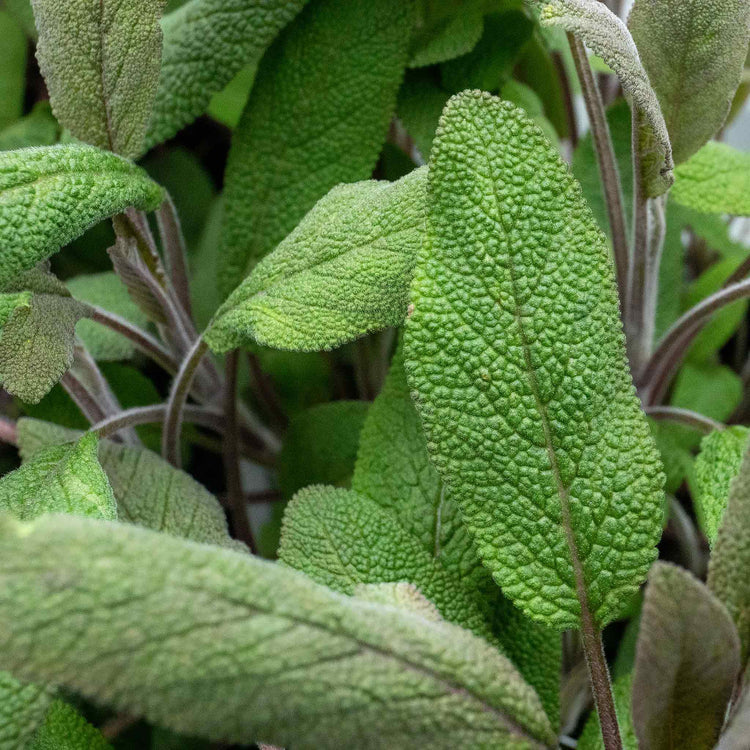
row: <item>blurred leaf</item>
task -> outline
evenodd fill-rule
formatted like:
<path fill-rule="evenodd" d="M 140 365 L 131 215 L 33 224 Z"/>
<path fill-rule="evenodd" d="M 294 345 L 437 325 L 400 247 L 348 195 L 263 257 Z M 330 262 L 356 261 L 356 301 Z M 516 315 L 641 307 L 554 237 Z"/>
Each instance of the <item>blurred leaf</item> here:
<path fill-rule="evenodd" d="M 420 0 L 417 5 L 417 18 L 412 39 L 409 67 L 424 67 L 445 61 L 471 52 L 482 36 L 484 25 L 483 21 L 484 5 L 483 0 L 450 0 L 439 2 Z"/>
<path fill-rule="evenodd" d="M 26 79 L 27 40 L 25 33 L 10 13 L 0 9 L 0 38 L 2 42 L 0 49 L 0 129 L 4 129 L 22 115 Z"/>
<path fill-rule="evenodd" d="M 58 139 L 60 128 L 53 115 L 48 101 L 43 101 L 36 104 L 31 113 L 17 120 L 12 124 L 4 128 L 0 133 L 0 151 L 16 149 L 32 146 L 50 146 L 56 143 Z"/>
<path fill-rule="evenodd" d="M 7 11 L 23 29 L 27 36 L 32 40 L 36 40 L 37 36 L 37 32 L 32 8 L 30 0 L 4 0 L 4 5 Z"/>
<path fill-rule="evenodd" d="M 213 95 L 208 106 L 208 113 L 216 120 L 233 129 L 238 125 L 243 111 L 247 103 L 250 92 L 254 83 L 257 70 L 257 62 L 254 62 L 240 70 L 222 90 Z"/>
<path fill-rule="evenodd" d="M 412 70 L 407 72 L 399 93 L 397 113 L 409 134 L 413 138 L 420 153 L 426 162 L 429 158 L 433 139 L 440 116 L 449 96 L 438 83 L 432 71 Z"/>

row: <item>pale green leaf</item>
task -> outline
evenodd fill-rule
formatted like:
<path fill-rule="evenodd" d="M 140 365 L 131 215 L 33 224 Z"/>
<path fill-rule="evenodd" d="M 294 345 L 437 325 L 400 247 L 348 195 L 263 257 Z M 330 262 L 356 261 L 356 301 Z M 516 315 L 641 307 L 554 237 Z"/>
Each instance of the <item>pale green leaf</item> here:
<path fill-rule="evenodd" d="M 724 213 L 745 216 L 750 216 L 750 153 L 737 150 L 725 144 L 711 141 L 686 162 L 675 169 L 675 182 L 671 195 L 674 200 L 689 208 L 708 213 Z"/>
<path fill-rule="evenodd" d="M 111 746 L 97 729 L 90 724 L 74 709 L 66 703 L 57 699 L 50 707 L 45 717 L 44 722 L 37 732 L 29 746 L 29 750 L 110 750 Z"/>
<path fill-rule="evenodd" d="M 368 411 L 369 403 L 365 401 L 338 401 L 317 405 L 295 416 L 292 420 L 284 440 L 277 464 L 279 487 L 284 497 L 289 498 L 300 489 L 311 484 L 328 484 L 348 487 L 354 468 L 360 433 Z"/>
<path fill-rule="evenodd" d="M 366 601 L 402 608 L 433 622 L 441 622 L 443 619 L 434 604 L 427 599 L 414 584 L 401 582 L 393 583 L 360 584 L 355 586 L 353 595 Z"/>
<path fill-rule="evenodd" d="M 695 461 L 695 491 L 693 495 L 696 515 L 701 528 L 713 547 L 728 503 L 731 482 L 739 473 L 743 455 L 748 444 L 750 429 L 740 426 L 733 426 L 725 430 L 712 432 L 701 441 L 701 450 Z"/>
<path fill-rule="evenodd" d="M 30 520 L 44 513 L 71 513 L 113 520 L 117 518 L 116 501 L 106 476 L 97 459 L 97 436 L 89 432 L 76 443 L 46 448 L 38 452 L 18 469 L 0 478 L 0 509 L 11 513 L 21 520 Z"/>
<path fill-rule="evenodd" d="M 466 92 L 449 101 L 433 151 L 428 185 L 428 238 L 412 286 L 413 313 L 406 323 L 406 369 L 436 467 L 459 505 L 482 559 L 506 594 L 529 616 L 559 628 L 577 627 L 583 612 L 602 625 L 616 616 L 647 574 L 661 531 L 664 474 L 635 392 L 626 362 L 612 263 L 605 241 L 565 164 L 537 128 L 517 108 L 480 92 Z"/>
<path fill-rule="evenodd" d="M 320 198 L 338 183 L 367 179 L 375 166 L 393 111 L 406 60 L 414 6 L 412 0 L 375 0 L 362 4 L 341 0 L 312 0 L 263 57 L 246 109 L 236 130 L 227 163 L 223 242 L 219 270 L 220 289 L 225 297 L 245 278 L 249 271 L 291 231 Z"/>
<path fill-rule="evenodd" d="M 26 676 L 50 680 L 112 707 L 180 732 L 247 745 L 256 740 L 304 749 L 418 747 L 550 748 L 557 742 L 537 698 L 508 661 L 482 640 L 457 627 L 331 592 L 294 571 L 253 557 L 179 540 L 127 525 L 54 515 L 25 526 L 6 518 L 0 524 L 0 664 Z"/>
<path fill-rule="evenodd" d="M 11 14 L 4 10 L 0 9 L 0 38 L 2 42 L 0 49 L 0 129 L 4 128 L 17 119 L 22 113 L 26 79 L 27 38 L 25 34 Z"/>
<path fill-rule="evenodd" d="M 719 422 L 727 421 L 741 401 L 743 389 L 741 378 L 729 367 L 711 362 L 697 364 L 687 363 L 681 368 L 672 390 L 671 405 L 697 412 Z M 694 436 L 683 443 L 688 447 L 697 447 L 699 441 Z"/>
<path fill-rule="evenodd" d="M 52 108 L 59 122 L 81 141 L 133 158 L 141 154 L 159 77 L 162 36 L 159 19 L 165 0 L 130 0 L 124 3 L 117 0 L 32 0 L 38 33 L 37 57 L 50 94 Z"/>
<path fill-rule="evenodd" d="M 148 318 L 132 300 L 126 288 L 117 275 L 112 272 L 82 275 L 68 281 L 67 286 L 73 296 L 80 301 L 103 308 L 124 318 L 137 327 L 144 328 L 148 323 Z M 135 349 L 131 341 L 121 334 L 94 321 L 81 320 L 76 328 L 76 332 L 94 359 L 101 361 L 114 361 L 128 359 L 133 356 Z"/>
<path fill-rule="evenodd" d="M 49 102 L 45 100 L 36 104 L 31 112 L 0 131 L 0 151 L 24 148 L 32 146 L 50 146 L 56 143 L 59 135 L 60 127 L 52 114 Z"/>
<path fill-rule="evenodd" d="M 170 138 L 207 109 L 212 96 L 222 90 L 243 67 L 259 63 L 269 44 L 303 7 L 307 0 L 192 0 L 161 19 L 164 38 L 161 73 L 146 144 L 150 147 Z"/>
<path fill-rule="evenodd" d="M 735 627 L 726 609 L 701 582 L 686 571 L 672 564 L 657 562 L 650 573 L 642 612 L 632 690 L 632 711 L 635 730 L 642 750 L 672 750 L 676 748 L 710 750 L 718 737 L 740 665 L 740 646 Z"/>
<path fill-rule="evenodd" d="M 257 62 L 242 68 L 229 83 L 220 91 L 213 95 L 208 106 L 208 114 L 215 119 L 233 129 L 238 125 L 242 113 L 245 107 L 257 73 Z"/>
<path fill-rule="evenodd" d="M 400 348 L 394 356 L 388 375 L 381 392 L 371 407 L 360 437 L 360 443 L 352 487 L 375 502 L 380 510 L 379 517 L 390 517 L 390 526 L 396 530 L 391 538 L 384 534 L 368 548 L 362 548 L 362 554 L 377 559 L 392 559 L 406 571 L 411 563 L 404 563 L 401 540 L 407 536 L 409 548 L 419 547 L 414 559 L 433 560 L 428 568 L 445 570 L 443 577 L 453 589 L 461 587 L 460 600 L 468 600 L 485 613 L 493 637 L 537 692 L 554 725 L 558 723 L 561 662 L 561 642 L 558 634 L 531 621 L 505 599 L 479 560 L 468 530 L 462 522 L 456 504 L 449 495 L 429 459 L 426 442 L 419 417 L 411 399 L 403 366 L 403 355 Z M 425 583 L 415 581 L 429 597 L 433 588 Z M 381 575 L 381 569 L 373 566 L 375 575 Z"/>
<path fill-rule="evenodd" d="M 640 112 L 639 144 L 642 162 L 641 178 L 648 195 L 652 197 L 660 195 L 669 189 L 673 181 L 673 160 L 669 136 L 660 105 L 641 62 L 637 48 L 625 24 L 603 3 L 598 0 L 541 0 L 540 20 L 543 25 L 557 25 L 581 38 L 591 50 L 600 56 L 618 76 L 622 86 L 632 105 Z"/>
<path fill-rule="evenodd" d="M 215 497 L 187 474 L 175 468 L 154 453 L 145 449 L 102 440 L 99 444 L 99 460 L 108 478 L 117 502 L 118 519 L 172 535 L 196 541 L 230 547 L 244 547 L 229 537 L 224 513 Z M 79 433 L 58 426 L 32 419 L 21 419 L 18 423 L 18 441 L 24 461 L 32 461 L 40 449 L 75 440 Z"/>
<path fill-rule="evenodd" d="M 718 132 L 725 120 L 734 94 L 740 82 L 750 38 L 750 3 L 743 0 L 636 0 L 629 15 L 628 24 L 653 88 L 658 97 L 670 137 L 676 165 L 685 161 Z"/>
<path fill-rule="evenodd" d="M 436 3 L 422 0 L 418 5 L 418 10 L 412 42 L 409 67 L 424 67 L 445 61 L 470 52 L 480 40 L 484 28 L 482 0 L 466 0 L 458 3 L 450 1 Z"/>
<path fill-rule="evenodd" d="M 750 557 L 750 455 L 747 449 L 747 438 L 745 434 L 742 463 L 736 476 L 731 482 L 726 506 L 713 547 L 709 565 L 708 586 L 726 607 L 735 623 L 741 640 L 743 669 L 747 665 L 750 648 Z"/>
<path fill-rule="evenodd" d="M 88 146 L 70 145 L 23 149 L 0 153 L 0 287 L 13 280 L 19 272 L 32 267 L 55 252 L 98 222 L 131 206 L 143 210 L 153 210 L 162 201 L 162 191 L 142 170 L 124 159 Z"/>
<path fill-rule="evenodd" d="M 204 337 L 213 350 L 221 352 L 255 342 L 278 348 L 305 351 L 329 349 L 378 329 L 402 324 L 407 311 L 408 291 L 417 254 L 424 236 L 426 169 L 413 172 L 395 183 L 369 181 L 336 187 L 317 203 L 297 227 L 272 253 L 262 260 L 220 308 Z"/>
<path fill-rule="evenodd" d="M 27 36 L 35 40 L 37 34 L 33 12 L 30 0 L 4 0 L 4 5 L 7 11 L 24 30 Z"/>
<path fill-rule="evenodd" d="M 28 748 L 35 732 L 42 723 L 56 692 L 50 688 L 17 680 L 7 672 L 0 671 L 0 750 L 24 750 Z"/>
<path fill-rule="evenodd" d="M 612 688 L 616 711 L 624 750 L 639 750 L 638 742 L 633 724 L 631 707 L 633 675 L 629 673 L 615 679 Z M 578 741 L 576 750 L 605 750 L 598 714 L 593 710 Z"/>

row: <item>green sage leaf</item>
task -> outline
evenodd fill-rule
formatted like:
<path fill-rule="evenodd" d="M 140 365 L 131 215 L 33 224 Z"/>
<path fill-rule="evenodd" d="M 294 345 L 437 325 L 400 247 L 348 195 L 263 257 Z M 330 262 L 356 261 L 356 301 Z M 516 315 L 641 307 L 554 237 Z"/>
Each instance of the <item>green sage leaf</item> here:
<path fill-rule="evenodd" d="M 111 750 L 111 746 L 99 731 L 85 720 L 76 710 L 62 700 L 56 700 L 50 707 L 41 726 L 34 737 L 29 750 Z"/>
<path fill-rule="evenodd" d="M 635 393 L 626 362 L 612 264 L 605 241 L 566 166 L 541 133 L 516 107 L 479 92 L 465 92 L 449 101 L 433 148 L 428 187 L 428 235 L 412 287 L 413 313 L 406 322 L 406 369 L 435 465 L 458 504 L 483 561 L 507 595 L 530 617 L 559 628 L 578 627 L 582 614 L 602 625 L 616 616 L 647 574 L 661 532 L 663 476 L 659 458 Z"/>
<path fill-rule="evenodd" d="M 5 151 L 33 146 L 51 146 L 58 142 L 60 127 L 52 113 L 49 102 L 45 100 L 37 103 L 29 114 L 17 120 L 0 132 L 0 151 Z"/>
<path fill-rule="evenodd" d="M 18 750 L 29 747 L 36 730 L 43 724 L 45 716 L 55 696 L 55 691 L 50 688 L 31 683 L 21 682 L 8 673 L 0 670 L 0 749 L 5 750 Z"/>
<path fill-rule="evenodd" d="M 227 163 L 223 245 L 219 270 L 220 288 L 226 297 L 260 260 L 290 232 L 316 202 L 338 183 L 368 179 L 377 160 L 394 107 L 406 60 L 414 6 L 412 0 L 373 0 L 362 5 L 344 0 L 313 0 L 273 45 L 261 62 L 248 104 L 236 130 Z"/>
<path fill-rule="evenodd" d="M 26 78 L 27 39 L 24 32 L 9 12 L 0 9 L 0 37 L 4 41 L 0 53 L 0 129 L 5 128 L 22 115 Z"/>
<path fill-rule="evenodd" d="M 670 137 L 675 163 L 679 165 L 699 150 L 723 125 L 742 75 L 750 36 L 750 5 L 744 0 L 686 0 L 676 3 L 671 0 L 636 0 L 629 15 L 628 24 L 652 86 L 658 97 Z"/>
<path fill-rule="evenodd" d="M 484 641 L 450 624 L 433 622 L 393 607 L 373 604 L 332 592 L 289 569 L 248 556 L 176 539 L 127 525 L 63 516 L 48 516 L 26 525 L 5 517 L 0 523 L 0 664 L 25 676 L 50 680 L 103 703 L 182 733 L 247 744 L 256 740 L 301 748 L 387 748 L 396 746 L 550 748 L 557 742 L 538 700 L 509 662 Z M 228 653 L 237 668 L 227 671 Z"/>
<path fill-rule="evenodd" d="M 484 3 L 480 0 L 468 0 L 457 4 L 451 1 L 433 2 L 429 0 L 419 0 L 409 62 L 409 67 L 423 67 L 433 65 L 469 53 L 480 40 L 484 27 Z"/>
<path fill-rule="evenodd" d="M 133 158 L 141 153 L 159 78 L 162 36 L 159 19 L 165 0 L 134 0 L 124 3 L 113 0 L 32 0 L 38 33 L 37 57 L 50 94 L 52 108 L 59 122 L 81 141 Z"/>
<path fill-rule="evenodd" d="M 678 747 L 710 750 L 716 742 L 739 669 L 740 647 L 735 627 L 726 609 L 701 582 L 686 571 L 672 564 L 657 562 L 650 573 L 641 619 L 633 681 L 632 710 L 636 735 L 643 750 L 670 750 Z"/>
<path fill-rule="evenodd" d="M 268 255 L 222 305 L 205 335 L 205 339 L 214 351 L 222 352 L 255 342 L 283 349 L 302 351 L 329 349 L 378 329 L 400 325 L 406 316 L 409 287 L 418 250 L 424 236 L 426 169 L 419 169 L 395 183 L 369 181 L 336 187 L 317 203 L 292 233 Z"/>
<path fill-rule="evenodd" d="M 711 141 L 707 144 L 691 158 L 675 170 L 675 182 L 671 195 L 676 202 L 701 212 L 750 216 L 750 153 L 739 151 L 725 144 Z"/>
<path fill-rule="evenodd" d="M 142 170 L 124 159 L 88 146 L 68 145 L 0 152 L 0 288 L 16 278 L 19 272 L 30 268 L 51 255 L 96 223 L 131 206 L 143 210 L 153 210 L 162 200 L 162 191 Z"/>
<path fill-rule="evenodd" d="M 191 0 L 163 18 L 161 23 L 164 37 L 161 72 L 146 144 L 149 148 L 170 138 L 207 109 L 213 95 L 221 91 L 244 66 L 258 63 L 270 43 L 304 6 L 306 0 Z"/>

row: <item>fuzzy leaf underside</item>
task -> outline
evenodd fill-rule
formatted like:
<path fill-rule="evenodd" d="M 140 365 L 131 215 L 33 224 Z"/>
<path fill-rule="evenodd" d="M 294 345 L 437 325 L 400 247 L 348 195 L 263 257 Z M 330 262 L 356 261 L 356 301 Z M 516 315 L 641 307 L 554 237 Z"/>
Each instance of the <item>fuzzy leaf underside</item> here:
<path fill-rule="evenodd" d="M 646 750 L 671 750 L 675 748 L 712 748 L 718 737 L 740 665 L 740 646 L 735 627 L 726 609 L 699 580 L 683 569 L 668 563 L 657 562 L 650 573 L 640 624 L 633 681 L 633 720 L 640 747 Z"/>
<path fill-rule="evenodd" d="M 38 452 L 18 469 L 0 478 L 0 509 L 11 513 L 22 521 L 32 520 L 43 513 L 69 513 L 113 520 L 118 519 L 116 502 L 107 478 L 97 459 L 97 436 L 90 432 L 75 444 L 49 447 Z"/>
<path fill-rule="evenodd" d="M 693 495 L 696 517 L 711 546 L 714 544 L 726 509 L 732 480 L 739 474 L 741 462 L 750 437 L 750 429 L 740 426 L 734 426 L 725 430 L 715 431 L 703 438 L 700 452 L 696 458 L 694 467 L 695 489 Z"/>
<path fill-rule="evenodd" d="M 111 750 L 111 746 L 97 729 L 90 724 L 72 707 L 61 700 L 57 700 L 50 707 L 41 726 L 34 737 L 29 750 Z"/>
<path fill-rule="evenodd" d="M 412 0 L 375 0 L 365 3 L 353 3 L 348 0 L 312 0 L 263 57 L 246 109 L 235 132 L 227 164 L 222 251 L 218 270 L 220 290 L 226 297 L 267 253 L 291 232 L 309 209 L 336 184 L 369 178 L 383 142 L 405 66 L 414 6 Z"/>
<path fill-rule="evenodd" d="M 673 181 L 673 157 L 667 128 L 659 102 L 641 62 L 638 50 L 625 24 L 599 0 L 541 0 L 541 24 L 559 26 L 581 38 L 591 50 L 601 57 L 618 76 L 624 90 L 641 115 L 640 120 L 639 145 L 642 155 L 642 178 L 645 189 L 650 197 L 661 195 L 669 189 Z"/>
<path fill-rule="evenodd" d="M 382 556 L 398 557 L 399 538 L 404 535 L 421 547 L 420 557 L 427 554 L 433 562 L 431 566 L 443 568 L 450 579 L 462 589 L 462 597 L 474 601 L 483 613 L 493 637 L 537 692 L 554 726 L 558 724 L 561 662 L 561 643 L 558 633 L 529 620 L 503 596 L 478 558 L 471 535 L 461 520 L 456 504 L 447 492 L 430 460 L 419 416 L 412 402 L 403 365 L 403 353 L 400 346 L 393 358 L 387 378 L 380 393 L 372 405 L 360 437 L 360 443 L 352 486 L 357 492 L 370 498 L 398 528 L 398 536 L 391 539 L 384 537 L 371 548 L 380 548 Z"/>
<path fill-rule="evenodd" d="M 124 159 L 89 146 L 68 145 L 32 148 L 0 153 L 0 287 L 13 280 L 19 272 L 30 268 L 54 253 L 94 224 L 131 206 L 141 210 L 154 210 L 162 200 L 162 191 L 142 170 Z"/>
<path fill-rule="evenodd" d="M 53 689 L 32 683 L 21 682 L 7 672 L 0 671 L 0 750 L 21 750 L 29 746 L 38 727 L 42 725 L 45 716 L 56 694 Z"/>
<path fill-rule="evenodd" d="M 254 341 L 274 348 L 307 351 L 329 349 L 380 328 L 400 325 L 406 316 L 409 287 L 417 254 L 424 237 L 426 169 L 416 170 L 395 183 L 369 181 L 336 187 L 320 200 L 293 231 L 263 260 L 222 305 L 204 338 L 213 350 L 220 353 Z"/>
<path fill-rule="evenodd" d="M 176 539 L 127 525 L 50 515 L 25 526 L 5 517 L 0 523 L 0 666 L 19 670 L 20 675 L 59 683 L 99 702 L 181 732 L 221 741 L 250 743 L 256 740 L 301 748 L 384 748 L 397 746 L 538 748 L 554 746 L 555 738 L 534 692 L 524 683 L 510 663 L 481 640 L 456 627 L 333 593 L 292 570 L 245 555 Z"/>
<path fill-rule="evenodd" d="M 750 559 L 750 455 L 745 447 L 738 475 L 732 480 L 727 505 L 710 558 L 708 576 L 708 586 L 720 601 L 725 605 L 737 628 L 741 643 L 743 668 L 747 666 L 750 649 Z"/>
<path fill-rule="evenodd" d="M 743 0 L 636 0 L 628 19 L 628 24 L 653 88 L 658 97 L 670 137 L 676 165 L 684 162 L 702 147 L 723 125 L 742 75 L 750 37 L 750 4 Z"/>
<path fill-rule="evenodd" d="M 684 206 L 701 212 L 750 216 L 750 153 L 737 150 L 725 144 L 711 141 L 686 162 L 675 169 L 675 183 L 670 195 L 677 202 Z"/>
<path fill-rule="evenodd" d="M 161 72 L 150 125 L 145 142 L 149 148 L 170 138 L 208 109 L 212 95 L 222 90 L 242 67 L 258 62 L 275 36 L 297 15 L 307 0 L 191 0 L 164 17 L 161 23 L 164 37 Z"/>
<path fill-rule="evenodd" d="M 100 440 L 98 454 L 99 460 L 108 478 L 117 502 L 119 520 L 195 541 L 236 548 L 245 547 L 229 537 L 224 513 L 215 497 L 187 474 L 173 467 L 155 454 L 145 449 L 114 443 L 108 440 Z M 18 421 L 18 442 L 24 461 L 32 461 L 41 449 L 66 443 L 77 439 L 78 433 L 46 422 L 25 418 Z"/>
<path fill-rule="evenodd" d="M 435 464 L 476 541 L 479 556 L 508 596 L 530 617 L 559 628 L 578 627 L 583 605 L 601 625 L 615 617 L 647 574 L 661 530 L 663 476 L 659 458 L 634 391 L 625 356 L 612 264 L 605 242 L 571 174 L 540 131 L 518 108 L 480 92 L 465 92 L 449 101 L 433 148 L 428 187 L 428 241 L 418 263 L 412 290 L 413 313 L 406 323 L 405 347 L 407 373 Z"/>
<path fill-rule="evenodd" d="M 165 0 L 32 0 L 38 33 L 37 57 L 50 94 L 52 107 L 59 122 L 80 140 L 133 159 L 141 154 L 159 77 L 162 37 L 159 19 Z"/>

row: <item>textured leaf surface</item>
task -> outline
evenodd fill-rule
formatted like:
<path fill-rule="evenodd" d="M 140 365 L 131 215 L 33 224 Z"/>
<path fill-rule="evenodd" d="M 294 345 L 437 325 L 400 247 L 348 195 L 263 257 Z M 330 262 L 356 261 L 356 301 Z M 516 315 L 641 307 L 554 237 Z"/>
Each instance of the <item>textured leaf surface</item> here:
<path fill-rule="evenodd" d="M 408 52 L 409 33 L 413 18 L 413 0 L 375 0 L 363 4 L 340 0 L 313 0 L 273 45 L 261 63 L 250 98 L 234 136 L 227 166 L 223 245 L 219 273 L 220 287 L 224 295 L 232 291 L 254 265 L 290 232 L 315 202 L 339 182 L 352 182 L 368 178 L 376 162 L 394 106 Z"/>
<path fill-rule="evenodd" d="M 725 430 L 715 431 L 703 438 L 700 452 L 695 461 L 695 491 L 693 495 L 696 515 L 701 528 L 713 547 L 727 506 L 732 481 L 739 473 L 743 455 L 748 445 L 750 429 L 740 426 L 734 426 Z"/>
<path fill-rule="evenodd" d="M 470 0 L 457 4 L 450 2 L 431 2 L 422 0 L 419 4 L 412 43 L 409 65 L 413 67 L 421 67 L 436 64 L 466 54 L 472 50 L 480 39 L 484 28 L 483 17 L 483 3 L 479 0 Z"/>
<path fill-rule="evenodd" d="M 38 403 L 49 391 L 73 363 L 74 352 L 75 324 L 86 312 L 85 306 L 69 297 L 52 294 L 32 294 L 27 302 L 18 305 L 9 316 L 0 333 L 0 381 L 8 392 L 29 403 Z"/>
<path fill-rule="evenodd" d="M 625 24 L 602 3 L 597 0 L 543 0 L 540 18 L 543 25 L 556 25 L 579 36 L 591 50 L 601 57 L 618 76 L 623 88 L 635 107 L 641 112 L 644 120 L 639 133 L 639 145 L 642 155 L 642 179 L 649 196 L 658 196 L 668 190 L 673 181 L 673 157 L 667 128 L 659 102 L 641 62 L 637 48 Z"/>
<path fill-rule="evenodd" d="M 718 736 L 739 669 L 740 647 L 735 627 L 725 608 L 703 584 L 686 571 L 672 564 L 657 562 L 650 572 L 641 619 L 634 674 L 632 711 L 636 734 L 642 750 L 670 750 L 674 748 L 712 749 Z"/>
<path fill-rule="evenodd" d="M 206 340 L 215 351 L 222 352 L 254 341 L 277 348 L 307 351 L 329 349 L 378 329 L 400 325 L 406 316 L 409 287 L 417 254 L 424 237 L 426 169 L 419 169 L 395 183 L 371 181 L 336 187 L 316 204 L 303 220 L 227 299 L 206 334 Z"/>
<path fill-rule="evenodd" d="M 37 732 L 30 746 L 30 750 L 108 750 L 111 746 L 97 729 L 88 723 L 78 712 L 65 702 L 58 700 L 51 705 L 45 717 L 44 722 Z"/>
<path fill-rule="evenodd" d="M 116 274 L 112 272 L 97 273 L 78 276 L 66 282 L 69 290 L 76 299 L 103 308 L 124 318 L 137 327 L 146 328 L 149 319 L 132 300 L 126 288 Z M 114 361 L 128 359 L 133 356 L 135 350 L 133 344 L 124 336 L 94 321 L 81 320 L 76 328 L 76 332 L 94 359 L 102 361 Z"/>
<path fill-rule="evenodd" d="M 743 449 L 743 457 L 739 472 L 730 485 L 728 502 L 716 539 L 709 563 L 708 586 L 726 607 L 735 623 L 740 637 L 743 667 L 747 666 L 750 643 L 750 553 L 750 456 L 747 450 Z"/>
<path fill-rule="evenodd" d="M 206 110 L 213 94 L 220 92 L 243 66 L 259 62 L 267 47 L 282 28 L 290 22 L 303 6 L 306 0 L 192 0 L 161 19 L 164 38 L 161 73 L 147 140 L 148 148 L 168 139 Z"/>
<path fill-rule="evenodd" d="M 38 452 L 24 465 L 0 479 L 0 509 L 11 513 L 21 520 L 30 520 L 44 513 L 71 513 L 113 520 L 117 518 L 116 502 L 107 478 L 97 459 L 97 436 L 90 432 L 74 444 L 50 447 Z"/>
<path fill-rule="evenodd" d="M 98 0 L 32 0 L 38 33 L 37 58 L 48 88 L 53 110 L 59 122 L 80 140 L 127 157 L 137 157 L 141 152 L 159 77 L 162 37 L 159 19 L 165 0 Z"/>
<path fill-rule="evenodd" d="M 623 744 L 623 750 L 639 750 L 638 742 L 633 724 L 631 706 L 631 700 L 633 677 L 631 672 L 616 679 L 612 687 L 619 727 Z M 593 710 L 578 741 L 577 750 L 605 750 L 599 719 L 596 710 Z"/>
<path fill-rule="evenodd" d="M 396 746 L 537 748 L 554 746 L 555 737 L 536 697 L 511 665 L 488 644 L 457 627 L 336 594 L 283 567 L 248 556 L 167 537 L 130 526 L 57 515 L 22 526 L 6 518 L 0 527 L 0 665 L 66 686 L 130 714 L 139 715 L 177 731 L 232 742 L 264 741 L 301 748 L 386 748 Z"/>
<path fill-rule="evenodd" d="M 6 672 L 0 670 L 0 750 L 21 750 L 28 747 L 36 730 L 43 722 L 50 705 L 54 698 L 54 690 L 43 686 L 19 681 Z"/>
<path fill-rule="evenodd" d="M 62 247 L 99 221 L 132 206 L 142 210 L 153 210 L 162 200 L 162 191 L 144 172 L 130 162 L 88 146 L 52 146 L 43 148 L 32 148 L 0 153 L 0 287 L 13 279 L 20 271 L 30 268 Z"/>
<path fill-rule="evenodd" d="M 739 151 L 727 145 L 711 141 L 686 162 L 675 170 L 675 183 L 671 195 L 674 200 L 689 208 L 708 213 L 725 213 L 744 216 L 750 215 L 750 153 Z"/>
<path fill-rule="evenodd" d="M 517 108 L 475 91 L 453 98 L 446 109 L 430 165 L 428 241 L 418 264 L 412 291 L 414 310 L 406 325 L 406 369 L 425 428 L 430 452 L 476 541 L 480 557 L 506 593 L 527 615 L 560 628 L 577 627 L 583 604 L 601 625 L 615 616 L 646 575 L 660 535 L 663 478 L 660 461 L 632 386 L 626 362 L 612 267 L 605 242 L 570 173 L 538 129 Z"/>
<path fill-rule="evenodd" d="M 395 531 L 391 538 L 384 534 L 359 552 L 365 558 L 404 560 L 400 540 L 407 535 L 410 547 L 417 545 L 422 550 L 413 554 L 421 560 L 426 554 L 431 561 L 427 568 L 444 570 L 452 588 L 461 586 L 461 599 L 468 599 L 483 612 L 494 639 L 535 689 L 554 725 L 558 723 L 561 662 L 561 641 L 557 633 L 532 622 L 504 598 L 479 560 L 471 537 L 460 517 L 457 506 L 446 490 L 430 461 L 420 420 L 411 399 L 403 365 L 403 355 L 400 347 L 395 354 L 383 389 L 371 407 L 360 437 L 359 449 L 352 485 L 355 490 L 371 499 Z M 425 582 L 416 584 L 430 597 L 431 586 Z M 376 575 L 382 570 L 374 565 Z"/>
<path fill-rule="evenodd" d="M 658 97 L 671 140 L 676 165 L 686 161 L 720 129 L 729 111 L 731 101 L 740 82 L 750 39 L 750 4 L 742 0 L 636 0 L 629 15 L 628 24 L 653 88 Z"/>
<path fill-rule="evenodd" d="M 279 487 L 284 497 L 289 498 L 300 489 L 310 484 L 349 485 L 354 468 L 359 438 L 370 404 L 365 401 L 339 401 L 316 405 L 294 417 L 285 436 L 277 467 Z"/>
<path fill-rule="evenodd" d="M 108 478 L 117 502 L 119 519 L 169 534 L 197 541 L 231 547 L 240 545 L 228 536 L 226 518 L 216 498 L 187 474 L 173 467 L 151 451 L 102 440 L 99 444 L 99 460 Z M 32 419 L 20 419 L 18 425 L 19 446 L 24 460 L 33 460 L 40 449 L 75 440 L 78 433 L 58 426 Z"/>

